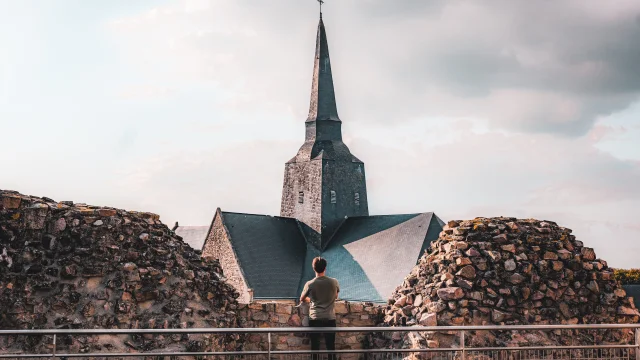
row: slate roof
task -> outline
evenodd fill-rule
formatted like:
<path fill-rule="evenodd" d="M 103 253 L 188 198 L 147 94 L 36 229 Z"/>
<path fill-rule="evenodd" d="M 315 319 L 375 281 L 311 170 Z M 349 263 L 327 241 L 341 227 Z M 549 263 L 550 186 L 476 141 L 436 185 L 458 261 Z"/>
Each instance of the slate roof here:
<path fill-rule="evenodd" d="M 624 285 L 623 287 L 627 293 L 627 296 L 630 296 L 634 298 L 634 301 L 636 308 L 640 309 L 640 285 Z"/>
<path fill-rule="evenodd" d="M 282 299 L 298 297 L 305 282 L 314 277 L 311 262 L 315 256 L 324 256 L 329 262 L 327 275 L 338 279 L 341 285 L 340 299 L 355 301 L 368 301 L 382 303 L 403 280 L 432 240 L 436 239 L 444 224 L 434 213 L 356 217 L 347 219 L 338 230 L 323 252 L 306 242 L 296 219 L 272 216 L 222 212 L 222 220 L 228 230 L 231 243 L 245 278 L 256 299 Z"/>
<path fill-rule="evenodd" d="M 209 226 L 179 226 L 174 232 L 181 237 L 182 237 L 183 241 L 189 245 L 194 249 L 201 250 L 208 234 Z"/>
<path fill-rule="evenodd" d="M 275 216 L 222 212 L 222 220 L 228 231 L 231 243 L 235 252 L 248 285 L 252 289 L 256 298 L 294 298 L 299 296 L 298 291 L 299 283 L 301 279 L 306 243 L 295 219 Z"/>
<path fill-rule="evenodd" d="M 329 263 L 328 276 L 336 277 L 341 285 L 341 298 L 350 301 L 364 301 L 385 302 L 395 289 L 411 271 L 430 242 L 438 237 L 442 224 L 438 223 L 438 218 L 432 213 L 373 216 L 349 218 L 336 233 L 322 255 Z M 309 262 L 309 277 L 314 276 Z M 431 234 L 427 233 L 432 228 Z M 429 240 L 428 235 L 433 236 Z"/>

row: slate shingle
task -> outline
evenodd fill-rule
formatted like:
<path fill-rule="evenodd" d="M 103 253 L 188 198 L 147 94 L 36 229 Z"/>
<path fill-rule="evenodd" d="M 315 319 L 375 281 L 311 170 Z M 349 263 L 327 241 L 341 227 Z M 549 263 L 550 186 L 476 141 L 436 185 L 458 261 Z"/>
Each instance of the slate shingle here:
<path fill-rule="evenodd" d="M 624 285 L 623 287 L 626 292 L 627 292 L 627 296 L 633 297 L 635 302 L 636 308 L 640 309 L 640 285 Z"/>
<path fill-rule="evenodd" d="M 222 218 L 229 233 L 231 242 L 249 287 L 253 290 L 255 298 L 295 298 L 302 273 L 306 244 L 295 219 L 271 216 L 224 212 Z"/>
<path fill-rule="evenodd" d="M 337 278 L 341 285 L 340 298 L 345 300 L 383 302 L 402 281 L 432 239 L 437 238 L 443 224 L 433 213 L 355 217 L 346 220 L 325 249 L 321 251 L 306 242 L 295 219 L 281 217 L 223 212 L 223 221 L 229 232 L 231 242 L 249 287 L 253 290 L 255 299 L 286 298 L 297 298 L 305 282 L 315 276 L 311 267 L 312 259 L 317 256 L 324 256 L 330 264 L 326 275 Z"/>

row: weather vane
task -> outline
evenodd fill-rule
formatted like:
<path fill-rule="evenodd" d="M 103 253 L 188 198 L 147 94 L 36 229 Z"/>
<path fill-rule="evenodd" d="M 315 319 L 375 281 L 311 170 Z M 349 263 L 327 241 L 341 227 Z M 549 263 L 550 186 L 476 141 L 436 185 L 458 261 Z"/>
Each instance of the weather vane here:
<path fill-rule="evenodd" d="M 322 5 L 324 4 L 324 0 L 316 0 L 319 2 L 320 8 L 320 16 L 322 16 Z"/>

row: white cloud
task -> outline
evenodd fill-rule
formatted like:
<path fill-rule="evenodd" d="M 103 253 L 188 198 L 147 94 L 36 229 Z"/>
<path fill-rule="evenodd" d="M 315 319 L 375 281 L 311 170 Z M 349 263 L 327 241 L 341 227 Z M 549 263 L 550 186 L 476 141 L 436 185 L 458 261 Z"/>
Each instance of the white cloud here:
<path fill-rule="evenodd" d="M 379 122 L 404 121 L 426 115 L 458 114 L 467 117 L 485 117 L 493 127 L 528 132 L 562 133 L 574 136 L 585 134 L 597 118 L 625 108 L 640 96 L 640 81 L 634 68 L 640 60 L 640 46 L 635 40 L 640 34 L 640 2 L 627 1 L 600 6 L 571 1 L 549 3 L 517 1 L 479 3 L 458 1 L 438 2 L 428 6 L 411 1 L 396 4 L 384 14 L 375 12 L 386 6 L 380 1 L 359 2 L 346 1 L 328 5 L 326 18 L 341 113 L 353 118 Z M 219 83 L 222 87 L 246 97 L 256 106 L 267 103 L 285 103 L 303 116 L 307 94 L 302 90 L 309 84 L 314 25 L 312 4 L 281 0 L 261 5 L 246 1 L 192 2 L 187 1 L 112 23 L 112 30 L 120 34 L 132 57 L 143 63 L 163 59 L 169 63 L 160 76 L 178 75 Z"/>
<path fill-rule="evenodd" d="M 161 98 L 165 98 L 170 96 L 176 92 L 169 87 L 165 86 L 139 85 L 130 85 L 121 90 L 118 96 L 125 99 L 132 100 L 144 100 Z"/>

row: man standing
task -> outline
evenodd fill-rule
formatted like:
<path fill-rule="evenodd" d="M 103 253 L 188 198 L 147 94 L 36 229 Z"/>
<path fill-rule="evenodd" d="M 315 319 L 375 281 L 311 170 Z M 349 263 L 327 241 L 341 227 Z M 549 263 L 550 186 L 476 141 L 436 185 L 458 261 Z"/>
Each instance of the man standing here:
<path fill-rule="evenodd" d="M 312 264 L 316 277 L 306 283 L 300 298 L 301 303 L 310 300 L 309 327 L 336 327 L 336 320 L 334 307 L 339 291 L 339 285 L 337 280 L 333 278 L 325 276 L 327 261 L 321 257 L 317 257 L 313 259 Z M 327 350 L 335 350 L 335 332 L 323 333 L 325 340 Z M 321 333 L 311 333 L 311 350 L 320 350 L 320 337 Z M 335 354 L 329 354 L 329 360 L 336 360 Z M 311 358 L 318 359 L 317 354 Z"/>

